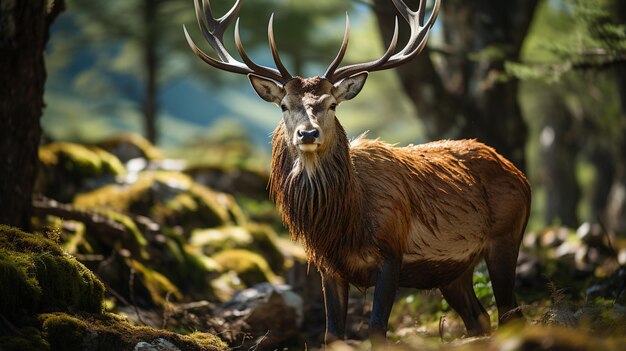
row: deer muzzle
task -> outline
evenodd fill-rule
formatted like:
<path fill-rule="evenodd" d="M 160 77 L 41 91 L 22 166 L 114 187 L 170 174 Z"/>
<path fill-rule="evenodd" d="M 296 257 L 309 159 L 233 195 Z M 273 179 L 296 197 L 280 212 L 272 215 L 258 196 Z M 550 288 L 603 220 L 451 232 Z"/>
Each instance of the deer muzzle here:
<path fill-rule="evenodd" d="M 307 152 L 311 152 L 316 150 L 319 145 L 320 134 L 319 130 L 315 128 L 311 129 L 305 129 L 301 128 L 296 131 L 296 143 L 301 151 Z"/>

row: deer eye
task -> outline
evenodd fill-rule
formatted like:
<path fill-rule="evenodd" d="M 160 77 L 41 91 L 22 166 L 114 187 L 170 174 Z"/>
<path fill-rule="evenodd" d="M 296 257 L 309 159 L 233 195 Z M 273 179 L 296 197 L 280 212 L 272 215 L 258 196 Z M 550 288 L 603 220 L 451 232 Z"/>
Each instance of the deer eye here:
<path fill-rule="evenodd" d="M 330 105 L 330 110 L 335 111 L 337 106 L 337 105 L 338 104 L 334 103 Z"/>
<path fill-rule="evenodd" d="M 284 112 L 287 111 L 288 108 L 287 107 L 285 104 L 281 104 L 280 106 L 282 111 Z"/>

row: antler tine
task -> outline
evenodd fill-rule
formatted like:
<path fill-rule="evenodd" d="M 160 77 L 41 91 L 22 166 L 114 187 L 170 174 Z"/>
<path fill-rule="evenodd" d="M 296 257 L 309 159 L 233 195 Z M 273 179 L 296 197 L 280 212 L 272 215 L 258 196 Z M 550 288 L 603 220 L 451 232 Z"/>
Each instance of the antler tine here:
<path fill-rule="evenodd" d="M 235 24 L 234 37 L 236 46 L 239 53 L 241 57 L 245 64 L 253 70 L 259 72 L 266 72 L 265 77 L 271 78 L 280 82 L 284 82 L 283 76 L 277 70 L 267 67 L 258 65 L 251 60 L 245 51 L 240 37 L 239 26 L 239 17 Z"/>
<path fill-rule="evenodd" d="M 348 65 L 338 69 L 335 73 L 331 81 L 337 81 L 344 78 L 356 73 L 366 71 L 374 71 L 376 67 L 380 66 L 387 62 L 392 56 L 397 46 L 399 29 L 398 31 L 398 20 L 397 16 L 395 17 L 394 32 L 392 38 L 388 47 L 384 54 L 380 58 L 376 60 L 364 63 Z"/>
<path fill-rule="evenodd" d="M 282 76 L 286 78 L 291 79 L 292 77 L 286 68 L 281 61 L 278 52 L 273 32 L 273 20 L 274 14 L 272 13 L 269 20 L 268 29 L 268 36 L 271 52 L 275 63 Z"/>
<path fill-rule="evenodd" d="M 213 17 L 209 0 L 202 0 L 202 6 L 200 5 L 199 0 L 194 0 L 194 4 L 195 12 L 199 28 L 205 39 L 215 51 L 221 60 L 225 62 L 236 61 L 227 51 L 222 44 L 224 29 L 223 23 Z M 237 10 L 237 6 L 242 2 L 239 0 L 231 10 Z"/>
<path fill-rule="evenodd" d="M 397 9 L 402 13 L 405 11 L 410 20 L 408 20 L 411 30 L 411 34 L 407 44 L 403 50 L 392 57 L 389 61 L 393 61 L 401 59 L 403 62 L 410 59 L 418 54 L 423 48 L 430 33 L 430 29 L 434 23 L 439 11 L 440 1 L 436 0 L 433 9 L 432 13 L 427 23 L 422 26 L 420 25 L 424 20 L 426 1 L 420 1 L 418 11 L 412 11 L 404 4 L 403 0 L 392 0 Z"/>
<path fill-rule="evenodd" d="M 220 18 L 217 20 L 221 23 L 222 27 L 222 28 L 226 28 L 239 12 L 240 9 L 243 4 L 243 0 L 237 0 L 236 2 L 230 10 Z M 208 0 L 206 0 L 209 5 L 209 10 L 210 8 L 210 4 Z"/>
<path fill-rule="evenodd" d="M 394 5 L 397 10 L 405 20 L 406 21 L 410 24 L 411 24 L 411 18 L 417 13 L 413 11 L 401 0 L 392 0 L 392 1 Z M 427 1 L 422 1 L 420 0 L 419 4 L 420 8 L 425 7 L 425 2 Z"/>
<path fill-rule="evenodd" d="M 418 11 L 413 11 L 401 0 L 392 0 L 399 13 L 408 22 L 411 32 L 407 44 L 398 52 L 394 54 L 388 50 L 380 59 L 366 63 L 356 64 L 345 66 L 338 69 L 333 76 L 333 81 L 337 81 L 359 72 L 366 71 L 377 71 L 396 67 L 407 62 L 420 53 L 424 48 L 433 24 L 439 12 L 441 1 L 435 0 L 431 15 L 426 23 L 422 25 L 426 7 L 426 0 L 421 0 Z M 395 38 L 397 35 L 397 17 L 396 19 L 394 33 Z M 395 50 L 395 43 L 392 50 Z"/>
<path fill-rule="evenodd" d="M 339 51 L 336 57 L 331 63 L 325 72 L 323 77 L 331 81 L 333 80 L 333 76 L 336 69 L 342 61 L 346 51 L 349 39 L 350 26 L 349 17 L 348 13 L 346 11 L 346 21 L 344 34 L 341 46 Z"/>
<path fill-rule="evenodd" d="M 213 58 L 198 48 L 191 38 L 185 26 L 183 26 L 185 37 L 190 47 L 195 54 L 208 64 L 219 69 L 235 73 L 244 74 L 248 74 L 253 73 L 276 81 L 283 84 L 292 78 L 278 58 L 278 55 L 274 41 L 273 32 L 270 36 L 270 44 L 278 69 L 263 66 L 255 64 L 245 52 L 241 40 L 239 33 L 239 20 L 237 20 L 235 28 L 235 42 L 238 51 L 244 62 L 243 63 L 235 59 L 225 48 L 223 42 L 223 37 L 225 30 L 230 23 L 236 16 L 243 4 L 243 0 L 237 0 L 228 12 L 217 20 L 213 15 L 209 0 L 194 0 L 195 13 L 200 30 L 206 40 L 216 53 L 220 60 Z"/>
<path fill-rule="evenodd" d="M 201 50 L 196 45 L 191 38 L 185 26 L 183 25 L 184 34 L 189 45 L 193 52 L 200 58 L 208 64 L 216 68 L 235 73 L 245 74 L 254 73 L 253 71 L 246 66 L 238 62 L 234 61 L 230 61 L 226 62 L 217 60 L 209 56 Z"/>

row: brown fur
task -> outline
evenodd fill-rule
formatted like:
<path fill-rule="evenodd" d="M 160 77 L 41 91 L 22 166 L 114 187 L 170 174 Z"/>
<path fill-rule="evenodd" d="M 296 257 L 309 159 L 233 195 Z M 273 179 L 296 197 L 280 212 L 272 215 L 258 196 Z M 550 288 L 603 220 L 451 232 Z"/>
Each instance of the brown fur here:
<path fill-rule="evenodd" d="M 458 233 L 446 234 L 456 241 L 484 241 L 484 250 L 488 250 L 491 238 L 507 235 L 513 243 L 519 243 L 529 214 L 530 189 L 524 175 L 509 162 L 490 148 L 474 140 L 442 141 L 416 146 L 397 148 L 376 140 L 357 139 L 351 147 L 342 126 L 336 121 L 336 134 L 331 148 L 319 156 L 316 174 L 291 173 L 298 154 L 290 147 L 283 123 L 274 132 L 270 191 L 272 198 L 281 208 L 284 220 L 294 239 L 301 240 L 312 262 L 326 273 L 337 274 L 360 286 L 372 286 L 375 267 L 380 265 L 383 258 L 393 255 L 412 257 L 411 246 L 429 247 L 442 234 L 441 230 L 458 227 Z M 454 260 L 455 253 L 447 253 L 443 245 L 441 255 L 453 256 L 449 263 L 417 258 L 402 268 L 400 285 L 424 288 L 438 287 L 453 280 L 477 261 L 476 257 Z M 409 237 L 414 219 L 418 221 L 429 234 Z M 448 272 L 435 279 L 414 272 L 415 267 L 433 271 Z M 476 229 L 468 233 L 462 226 L 471 226 Z M 360 259 L 364 265 L 353 264 Z"/>

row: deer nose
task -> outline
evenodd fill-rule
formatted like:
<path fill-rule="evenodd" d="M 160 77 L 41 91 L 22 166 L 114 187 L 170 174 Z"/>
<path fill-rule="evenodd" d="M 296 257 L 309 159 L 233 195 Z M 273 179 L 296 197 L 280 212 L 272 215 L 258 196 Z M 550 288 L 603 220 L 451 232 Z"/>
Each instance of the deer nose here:
<path fill-rule="evenodd" d="M 303 144 L 310 144 L 314 143 L 319 136 L 319 132 L 317 129 L 307 130 L 300 129 L 296 132 L 300 140 Z"/>

